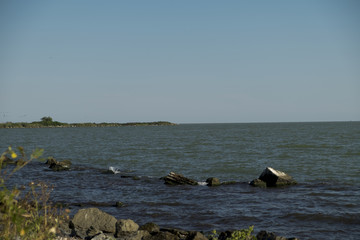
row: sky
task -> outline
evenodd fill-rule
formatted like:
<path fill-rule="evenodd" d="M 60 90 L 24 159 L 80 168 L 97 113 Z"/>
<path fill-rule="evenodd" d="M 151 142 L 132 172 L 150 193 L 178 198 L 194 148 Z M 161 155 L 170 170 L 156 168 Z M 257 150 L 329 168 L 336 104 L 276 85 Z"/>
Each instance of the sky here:
<path fill-rule="evenodd" d="M 33 122 L 47 115 L 60 122 L 141 122 L 162 120 L 177 123 L 292 122 L 311 121 L 360 121 L 360 0 L 299 0 L 215 1 L 211 0 L 155 1 L 100 1 L 86 0 L 38 1 L 0 0 L 0 122 Z"/>

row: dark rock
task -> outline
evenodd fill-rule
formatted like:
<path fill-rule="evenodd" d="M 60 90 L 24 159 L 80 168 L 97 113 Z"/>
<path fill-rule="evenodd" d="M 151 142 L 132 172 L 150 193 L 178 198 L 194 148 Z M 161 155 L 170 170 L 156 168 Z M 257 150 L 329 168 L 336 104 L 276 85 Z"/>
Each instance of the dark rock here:
<path fill-rule="evenodd" d="M 176 235 L 170 232 L 164 231 L 166 232 L 159 232 L 154 235 L 150 235 L 143 238 L 143 240 L 180 240 L 180 238 Z"/>
<path fill-rule="evenodd" d="M 177 174 L 173 172 L 170 172 L 168 175 L 163 178 L 163 179 L 165 182 L 165 184 L 174 185 L 198 185 L 198 182 L 194 180 L 187 178 L 180 174 Z"/>
<path fill-rule="evenodd" d="M 176 236 L 180 239 L 187 239 L 189 236 L 190 232 L 180 229 L 172 228 L 161 228 L 160 231 L 163 232 L 168 232 L 175 235 Z"/>
<path fill-rule="evenodd" d="M 259 179 L 254 179 L 254 180 L 250 182 L 250 185 L 257 187 L 265 187 L 267 186 L 266 182 L 263 181 Z"/>
<path fill-rule="evenodd" d="M 48 165 L 56 164 L 57 163 L 56 159 L 52 157 L 48 157 L 46 162 L 44 163 Z"/>
<path fill-rule="evenodd" d="M 189 234 L 187 238 L 185 239 L 188 240 L 207 240 L 209 239 L 202 234 L 203 233 L 197 232 L 189 232 Z"/>
<path fill-rule="evenodd" d="M 261 231 L 257 234 L 256 239 L 259 240 L 300 240 L 296 238 L 288 238 L 280 236 L 278 236 L 274 233 L 265 231 Z"/>
<path fill-rule="evenodd" d="M 63 171 L 70 170 L 71 165 L 71 161 L 70 160 L 66 160 L 62 161 L 59 162 L 55 160 L 55 162 L 52 161 L 49 167 L 51 169 L 54 171 Z"/>
<path fill-rule="evenodd" d="M 213 178 L 208 178 L 206 181 L 207 185 L 210 186 L 217 186 L 221 185 L 221 183 L 219 179 L 217 178 L 215 178 L 211 177 Z"/>
<path fill-rule="evenodd" d="M 143 225 L 139 228 L 139 230 L 143 230 L 149 232 L 150 234 L 154 234 L 160 231 L 160 229 L 158 225 L 154 223 L 150 222 L 148 223 L 147 223 Z"/>
<path fill-rule="evenodd" d="M 276 235 L 274 233 L 265 231 L 260 231 L 257 235 L 257 237 L 256 235 L 257 240 L 276 240 Z"/>
<path fill-rule="evenodd" d="M 115 203 L 115 207 L 120 208 L 120 207 L 124 207 L 125 204 L 119 201 Z"/>
<path fill-rule="evenodd" d="M 74 230 L 75 234 L 79 237 L 84 238 L 87 236 L 87 232 L 93 230 L 91 229 L 96 229 L 97 231 L 101 231 L 105 233 L 115 233 L 116 229 L 116 222 L 117 222 L 116 218 L 96 208 L 89 208 L 85 209 L 81 209 L 77 212 L 73 218 L 70 223 L 70 228 Z"/>
<path fill-rule="evenodd" d="M 259 178 L 261 181 L 265 182 L 267 187 L 279 187 L 284 186 L 297 184 L 297 182 L 289 175 L 285 173 L 274 169 L 270 167 L 267 167 L 261 174 Z M 254 180 L 253 182 L 254 186 L 253 184 L 254 187 L 256 183 L 262 186 L 258 180 Z"/>
<path fill-rule="evenodd" d="M 218 240 L 224 240 L 231 239 L 232 231 L 224 231 L 226 232 L 221 232 L 219 235 Z"/>

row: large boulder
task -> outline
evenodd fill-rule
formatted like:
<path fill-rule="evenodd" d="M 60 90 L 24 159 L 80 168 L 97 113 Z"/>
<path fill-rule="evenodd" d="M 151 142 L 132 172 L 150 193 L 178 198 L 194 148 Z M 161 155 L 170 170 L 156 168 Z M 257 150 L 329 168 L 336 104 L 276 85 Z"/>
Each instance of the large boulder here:
<path fill-rule="evenodd" d="M 261 174 L 258 179 L 253 180 L 250 184 L 250 185 L 257 186 L 263 186 L 266 184 L 267 187 L 278 187 L 297 184 L 297 182 L 289 175 L 281 171 L 276 170 L 270 167 L 267 167 Z"/>
<path fill-rule="evenodd" d="M 184 177 L 183 175 L 172 172 L 171 171 L 168 175 L 163 178 L 163 179 L 165 182 L 165 184 L 172 185 L 198 185 L 198 182 L 194 180 Z"/>
<path fill-rule="evenodd" d="M 88 208 L 86 209 L 80 209 L 75 215 L 71 221 L 70 226 L 78 237 L 85 238 L 90 231 L 101 231 L 105 233 L 116 233 L 116 222 L 117 222 L 116 218 L 107 213 L 104 212 L 96 208 Z"/>

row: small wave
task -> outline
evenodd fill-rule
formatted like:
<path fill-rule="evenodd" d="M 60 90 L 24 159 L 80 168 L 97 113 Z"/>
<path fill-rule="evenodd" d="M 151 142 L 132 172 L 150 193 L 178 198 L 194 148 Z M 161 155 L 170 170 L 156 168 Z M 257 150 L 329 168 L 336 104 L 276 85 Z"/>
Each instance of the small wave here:
<path fill-rule="evenodd" d="M 320 213 L 321 212 L 317 213 L 290 213 L 282 217 L 282 218 L 289 219 L 294 219 L 302 221 L 326 222 L 329 223 L 338 223 L 340 222 L 346 224 L 357 224 L 360 220 L 360 215 L 358 214 L 344 214 L 336 215 Z"/>

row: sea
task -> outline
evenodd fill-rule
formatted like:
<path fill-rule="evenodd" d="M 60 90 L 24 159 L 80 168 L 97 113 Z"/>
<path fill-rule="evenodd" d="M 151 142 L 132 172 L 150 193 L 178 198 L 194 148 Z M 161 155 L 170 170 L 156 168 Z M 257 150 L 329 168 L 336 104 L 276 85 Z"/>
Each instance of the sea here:
<path fill-rule="evenodd" d="M 8 146 L 16 147 L 22 146 L 29 157 L 32 150 L 38 148 L 45 149 L 43 157 L 53 157 L 57 160 L 71 160 L 72 166 L 70 171 L 54 172 L 44 163 L 36 160 L 12 176 L 8 183 L 20 187 L 31 182 L 43 181 L 52 186 L 51 202 L 67 204 L 73 216 L 80 208 L 96 207 L 120 219 L 132 219 L 140 225 L 153 222 L 164 228 L 168 227 L 207 232 L 213 230 L 222 231 L 248 228 L 253 225 L 255 233 L 264 230 L 286 237 L 296 237 L 300 239 L 360 239 L 360 122 L 302 122 L 293 123 L 179 124 L 175 126 L 147 126 L 19 129 L 0 129 L 0 150 L 5 151 Z M 288 173 L 297 181 L 297 185 L 279 188 L 259 188 L 250 186 L 249 182 L 258 177 L 267 166 Z M 161 178 L 173 171 L 200 182 L 198 186 L 183 185 L 175 186 L 166 185 Z M 214 187 L 206 187 L 205 180 L 211 177 L 219 178 L 221 182 L 233 183 Z M 109 169 L 114 170 L 112 174 L 106 173 Z M 116 206 L 116 202 L 122 202 L 121 206 Z"/>

